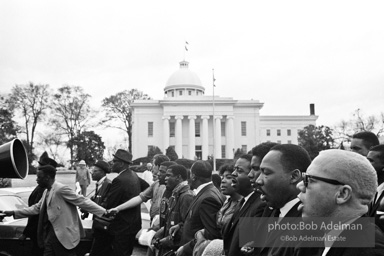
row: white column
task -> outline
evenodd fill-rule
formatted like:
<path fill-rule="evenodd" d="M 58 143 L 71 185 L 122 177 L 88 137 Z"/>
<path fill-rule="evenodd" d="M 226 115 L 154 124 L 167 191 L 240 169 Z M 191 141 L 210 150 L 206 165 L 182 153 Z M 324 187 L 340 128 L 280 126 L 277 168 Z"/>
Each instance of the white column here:
<path fill-rule="evenodd" d="M 234 146 L 234 116 L 227 116 L 226 127 L 226 158 L 231 159 L 234 157 L 234 150 L 233 152 Z"/>
<path fill-rule="evenodd" d="M 208 159 L 209 149 L 209 135 L 208 122 L 209 116 L 201 116 L 202 122 L 202 160 L 206 160 Z"/>
<path fill-rule="evenodd" d="M 196 146 L 195 139 L 195 122 L 196 116 L 188 116 L 189 122 L 189 156 L 188 158 L 193 160 L 195 156 L 195 144 Z"/>
<path fill-rule="evenodd" d="M 215 155 L 216 159 L 219 158 L 221 158 L 221 122 L 222 116 L 215 116 Z"/>
<path fill-rule="evenodd" d="M 164 116 L 162 117 L 163 121 L 163 152 L 166 152 L 166 150 L 169 146 L 170 130 L 169 124 L 170 116 Z"/>
<path fill-rule="evenodd" d="M 182 153 L 182 122 L 183 116 L 175 116 L 176 121 L 175 128 L 175 139 L 176 141 L 175 150 L 178 155 L 179 158 L 182 158 L 183 154 Z"/>

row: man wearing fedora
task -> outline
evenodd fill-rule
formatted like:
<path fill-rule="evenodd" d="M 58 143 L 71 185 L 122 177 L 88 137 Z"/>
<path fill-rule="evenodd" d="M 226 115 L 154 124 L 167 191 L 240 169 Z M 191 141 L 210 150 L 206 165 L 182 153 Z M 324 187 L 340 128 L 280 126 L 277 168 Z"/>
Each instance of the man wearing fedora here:
<path fill-rule="evenodd" d="M 136 196 L 138 196 L 141 191 L 141 187 L 139 178 L 136 173 L 129 169 L 129 165 L 132 164 L 132 154 L 125 150 L 119 148 L 113 156 L 112 172 L 118 173 L 117 177 L 113 179 L 111 187 L 109 192 L 106 207 L 109 209 L 116 207 L 121 204 Z M 132 208 L 123 210 L 119 212 L 109 226 L 109 231 L 111 238 L 111 245 L 114 253 L 113 255 L 120 256 L 131 255 L 133 250 L 135 240 L 135 236 L 141 228 L 141 216 L 140 205 L 139 205 Z"/>
<path fill-rule="evenodd" d="M 92 180 L 96 181 L 96 187 L 94 196 L 90 199 L 102 207 L 106 207 L 106 202 L 107 198 L 111 185 L 111 180 L 107 178 L 106 174 L 110 172 L 110 167 L 108 163 L 102 160 L 98 160 L 92 167 L 91 176 L 92 174 Z M 97 220 L 94 219 L 98 217 L 93 216 L 93 224 L 92 228 L 93 232 L 93 241 L 90 253 L 89 255 L 94 256 L 98 255 L 100 256 L 111 255 L 111 236 L 108 235 L 107 231 L 96 228 L 95 224 Z M 88 212 L 83 212 L 82 219 L 88 217 Z"/>

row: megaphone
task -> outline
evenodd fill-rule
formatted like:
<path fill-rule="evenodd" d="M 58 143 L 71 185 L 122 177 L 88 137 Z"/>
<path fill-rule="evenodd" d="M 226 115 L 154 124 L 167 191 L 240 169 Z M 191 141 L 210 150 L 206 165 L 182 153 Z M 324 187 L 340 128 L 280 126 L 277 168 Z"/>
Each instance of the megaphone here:
<path fill-rule="evenodd" d="M 13 178 L 24 179 L 27 175 L 29 171 L 29 167 L 28 158 L 26 151 L 22 143 L 19 139 L 15 139 L 11 141 L 0 146 L 0 178 Z"/>

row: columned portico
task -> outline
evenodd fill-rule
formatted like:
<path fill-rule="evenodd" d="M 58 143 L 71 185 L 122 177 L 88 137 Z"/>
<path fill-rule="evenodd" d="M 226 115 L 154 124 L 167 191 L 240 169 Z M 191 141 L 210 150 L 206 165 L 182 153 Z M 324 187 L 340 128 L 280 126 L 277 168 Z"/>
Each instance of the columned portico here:
<path fill-rule="evenodd" d="M 214 126 L 215 132 L 215 152 L 215 158 L 221 158 L 221 122 L 222 116 L 215 116 L 215 128 Z"/>
<path fill-rule="evenodd" d="M 202 160 L 206 160 L 208 159 L 209 151 L 209 139 L 208 120 L 210 117 L 206 115 L 202 116 L 201 115 L 202 123 Z"/>
<path fill-rule="evenodd" d="M 183 117 L 182 115 L 178 115 L 176 116 L 175 117 L 176 121 L 175 128 L 175 137 L 176 141 L 175 150 L 179 157 L 180 158 L 182 158 L 183 154 L 182 149 L 182 123 Z"/>
<path fill-rule="evenodd" d="M 195 138 L 195 122 L 196 116 L 188 116 L 189 122 L 189 147 L 188 145 L 189 151 L 189 159 L 194 159 L 195 157 L 195 151 L 196 147 Z"/>
<path fill-rule="evenodd" d="M 234 145 L 235 141 L 234 140 L 234 116 L 227 116 L 226 127 L 226 158 L 228 158 L 230 159 L 234 157 L 234 152 L 233 150 L 235 146 Z"/>
<path fill-rule="evenodd" d="M 169 123 L 170 117 L 168 116 L 163 116 L 163 147 L 164 151 L 163 152 L 167 151 L 166 150 L 169 146 L 170 130 Z"/>

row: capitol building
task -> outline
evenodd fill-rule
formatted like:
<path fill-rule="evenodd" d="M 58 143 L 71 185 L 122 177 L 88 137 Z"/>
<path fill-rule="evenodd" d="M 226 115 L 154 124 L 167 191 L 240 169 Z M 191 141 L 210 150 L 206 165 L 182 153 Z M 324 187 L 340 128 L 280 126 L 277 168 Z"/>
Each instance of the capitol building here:
<path fill-rule="evenodd" d="M 139 157 L 146 156 L 149 149 L 155 146 L 159 147 L 164 153 L 169 146 L 173 147 L 180 158 L 207 160 L 210 155 L 216 158 L 233 158 L 234 154 L 237 149 L 247 152 L 260 143 L 269 141 L 280 143 L 298 144 L 298 131 L 308 125 L 316 125 L 317 116 L 315 114 L 314 105 L 310 104 L 308 111 L 308 116 L 299 115 L 279 116 L 265 116 L 260 113 L 264 104 L 256 100 L 236 100 L 231 97 L 205 96 L 205 89 L 197 75 L 189 69 L 189 62 L 181 60 L 179 69 L 170 76 L 164 87 L 164 98 L 159 100 L 137 100 L 132 104 L 133 112 L 132 151 L 133 155 Z"/>

